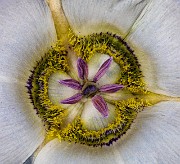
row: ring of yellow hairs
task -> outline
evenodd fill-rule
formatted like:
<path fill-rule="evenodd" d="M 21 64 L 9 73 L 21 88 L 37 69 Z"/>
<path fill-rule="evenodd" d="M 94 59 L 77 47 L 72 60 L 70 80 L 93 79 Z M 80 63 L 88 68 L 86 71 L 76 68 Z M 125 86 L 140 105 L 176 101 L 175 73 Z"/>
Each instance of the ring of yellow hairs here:
<path fill-rule="evenodd" d="M 145 84 L 142 79 L 142 74 L 140 70 L 140 65 L 134 53 L 126 43 L 120 36 L 109 33 L 101 33 L 99 34 L 94 34 L 83 37 L 78 37 L 72 34 L 69 35 L 69 43 L 71 48 L 76 54 L 87 62 L 93 57 L 93 55 L 98 53 L 102 54 L 106 54 L 113 57 L 113 60 L 121 67 L 121 72 L 119 76 L 118 83 L 124 85 L 126 89 L 134 95 L 134 98 L 129 99 L 121 101 L 112 101 L 111 103 L 115 106 L 115 110 L 116 116 L 113 122 L 107 125 L 108 126 L 97 131 L 95 130 L 88 130 L 84 125 L 83 120 L 79 117 L 76 118 L 70 123 L 65 127 L 62 127 L 67 116 L 66 109 L 60 107 L 52 103 L 48 95 L 48 81 L 51 74 L 57 71 L 62 71 L 66 73 L 70 71 L 68 64 L 68 52 L 59 40 L 56 45 L 51 48 L 37 63 L 36 67 L 31 71 L 32 73 L 27 82 L 27 85 L 29 96 L 33 104 L 38 116 L 43 120 L 45 127 L 47 131 L 47 135 L 50 139 L 58 137 L 61 140 L 65 140 L 71 142 L 79 143 L 94 147 L 106 145 L 111 145 L 115 141 L 116 141 L 127 132 L 131 125 L 134 121 L 137 115 L 144 107 L 149 105 L 149 103 L 142 100 L 135 96 L 141 94 L 146 94 Z"/>

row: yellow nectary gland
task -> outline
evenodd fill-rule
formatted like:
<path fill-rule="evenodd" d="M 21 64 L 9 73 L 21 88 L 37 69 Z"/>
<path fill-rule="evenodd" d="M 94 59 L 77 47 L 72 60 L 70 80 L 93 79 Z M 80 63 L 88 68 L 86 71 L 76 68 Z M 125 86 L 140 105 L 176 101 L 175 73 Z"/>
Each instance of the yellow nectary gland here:
<path fill-rule="evenodd" d="M 121 137 L 130 127 L 133 121 L 136 117 L 138 112 L 142 110 L 144 106 L 148 106 L 149 103 L 139 99 L 135 98 L 122 101 L 111 101 L 116 107 L 115 111 L 116 113 L 116 118 L 114 118 L 114 122 L 110 124 L 106 127 L 98 131 L 88 130 L 84 125 L 83 120 L 79 117 L 74 120 L 65 127 L 63 127 L 64 121 L 68 114 L 66 110 L 52 103 L 48 95 L 48 80 L 51 74 L 57 71 L 69 72 L 68 60 L 67 56 L 67 52 L 59 41 L 56 46 L 51 49 L 37 64 L 32 73 L 27 83 L 28 85 L 27 87 L 29 91 L 32 101 L 39 117 L 43 119 L 47 130 L 48 137 L 52 138 L 57 137 L 60 139 L 65 140 L 72 142 L 76 142 L 92 146 L 97 146 L 110 145 L 114 141 Z M 107 33 L 106 34 L 100 33 L 102 34 L 95 34 L 91 35 L 81 38 L 71 35 L 70 43 L 74 51 L 82 58 L 87 61 L 92 58 L 95 53 L 99 53 L 106 54 L 113 57 L 114 61 L 120 65 L 122 72 L 119 77 L 118 82 L 126 86 L 126 89 L 135 94 L 146 94 L 146 90 L 144 88 L 144 84 L 142 81 L 142 75 L 139 66 L 138 62 L 133 52 L 122 39 L 118 36 Z"/>
<path fill-rule="evenodd" d="M 122 71 L 120 76 L 119 83 L 120 83 L 126 86 L 131 92 L 136 93 L 142 93 L 146 92 L 145 87 L 144 89 L 145 84 L 142 80 L 142 76 L 140 68 L 140 66 L 134 53 L 127 44 L 127 43 L 123 41 L 120 37 L 114 34 L 114 35 L 110 33 L 102 33 L 98 34 L 93 34 L 88 36 L 82 37 L 77 37 L 72 34 L 70 42 L 73 46 L 75 52 L 76 51 L 84 60 L 89 61 L 93 56 L 93 55 L 97 53 L 106 54 L 113 57 L 113 60 L 117 63 L 118 63 Z"/>
<path fill-rule="evenodd" d="M 111 145 L 114 141 L 118 140 L 123 134 L 125 134 L 130 127 L 136 117 L 138 112 L 142 110 L 144 107 L 149 105 L 148 103 L 141 100 L 133 99 L 133 98 L 126 101 L 114 101 L 116 108 L 117 117 L 116 117 L 114 122 L 107 127 L 102 129 L 98 131 L 88 130 L 83 127 L 83 123 L 80 118 L 77 118 L 73 123 L 68 125 L 64 130 L 60 131 L 54 131 L 59 139 L 63 139 L 67 140 L 71 142 L 75 142 L 87 145 L 96 147 L 98 146 L 102 146 L 106 145 L 107 146 Z"/>

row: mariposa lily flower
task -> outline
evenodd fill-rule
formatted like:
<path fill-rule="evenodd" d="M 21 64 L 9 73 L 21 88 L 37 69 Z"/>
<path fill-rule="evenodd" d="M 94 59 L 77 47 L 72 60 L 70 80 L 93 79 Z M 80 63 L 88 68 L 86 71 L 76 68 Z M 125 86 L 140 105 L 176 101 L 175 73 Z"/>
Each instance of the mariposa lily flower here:
<path fill-rule="evenodd" d="M 180 2 L 173 0 L 122 1 L 70 0 L 59 1 L 53 0 L 46 2 L 42 0 L 27 0 L 19 1 L 1 0 L 0 5 L 0 29 L 1 33 L 0 58 L 0 163 L 21 163 L 25 162 L 44 163 L 128 163 L 179 163 L 180 159 L 180 131 L 179 127 L 180 121 L 180 64 L 179 50 L 180 44 Z M 62 102 L 77 93 L 81 95 L 75 104 Z M 112 84 L 123 85 L 123 89 L 113 93 L 104 93 L 99 91 L 118 89 L 116 87 L 112 89 Z M 90 86 L 91 81 L 97 90 L 91 94 L 82 94 L 85 89 Z M 112 60 L 111 66 L 105 71 L 100 71 L 103 75 L 96 74 L 108 60 Z M 92 99 L 95 97 L 97 104 L 93 106 Z M 77 62 L 81 60 L 81 66 L 77 67 Z M 67 84 L 67 79 L 71 79 L 71 85 Z M 109 111 L 104 116 L 102 110 Z"/>

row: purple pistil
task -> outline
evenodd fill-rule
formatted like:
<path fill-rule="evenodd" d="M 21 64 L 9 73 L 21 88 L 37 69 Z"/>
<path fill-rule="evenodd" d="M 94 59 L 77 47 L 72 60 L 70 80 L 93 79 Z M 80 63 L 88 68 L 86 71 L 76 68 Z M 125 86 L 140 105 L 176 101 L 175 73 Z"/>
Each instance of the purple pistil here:
<path fill-rule="evenodd" d="M 124 86 L 119 84 L 106 84 L 108 85 L 104 85 L 100 87 L 99 91 L 102 92 L 108 93 L 112 93 L 116 92 L 121 89 L 125 87 Z"/>
<path fill-rule="evenodd" d="M 77 81 L 73 79 L 66 79 L 64 80 L 60 80 L 59 83 L 68 87 L 72 88 L 76 90 L 81 90 L 82 88 L 81 84 Z"/>
<path fill-rule="evenodd" d="M 75 94 L 75 95 L 71 97 L 61 101 L 62 104 L 74 104 L 78 102 L 82 99 L 83 95 L 80 93 L 79 93 Z"/>
<path fill-rule="evenodd" d="M 96 93 L 98 89 L 97 88 L 95 85 L 88 85 L 83 91 L 83 95 L 88 96 L 92 95 Z"/>
<path fill-rule="evenodd" d="M 113 59 L 111 56 L 110 58 L 105 61 L 101 66 L 97 73 L 96 74 L 93 79 L 94 82 L 96 82 L 106 73 L 110 66 Z"/>
<path fill-rule="evenodd" d="M 108 112 L 108 107 L 105 101 L 101 96 L 97 95 L 96 95 L 92 98 L 92 102 L 94 106 L 103 116 L 104 117 L 108 117 L 109 111 Z"/>
<path fill-rule="evenodd" d="M 87 64 L 83 59 L 79 58 L 78 58 L 77 62 L 77 66 L 79 78 L 83 79 L 81 80 L 87 79 L 88 75 L 88 68 Z"/>

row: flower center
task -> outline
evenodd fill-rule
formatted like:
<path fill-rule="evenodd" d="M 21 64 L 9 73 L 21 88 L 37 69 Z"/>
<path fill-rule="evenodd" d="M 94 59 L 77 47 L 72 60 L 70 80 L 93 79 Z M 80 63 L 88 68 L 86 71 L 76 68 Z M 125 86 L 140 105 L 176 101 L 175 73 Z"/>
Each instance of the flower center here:
<path fill-rule="evenodd" d="M 119 36 L 108 33 L 101 33 L 99 34 L 94 34 L 81 38 L 70 34 L 70 38 L 69 42 L 71 49 L 67 49 L 59 42 L 51 49 L 45 55 L 37 64 L 28 80 L 27 84 L 28 92 L 38 115 L 43 121 L 47 130 L 48 137 L 57 138 L 71 142 L 76 142 L 92 146 L 97 146 L 110 145 L 124 134 L 130 127 L 137 115 L 143 108 L 149 104 L 143 100 L 139 99 L 139 95 L 146 94 L 145 84 L 143 82 L 140 67 L 136 57 L 130 48 Z M 74 69 L 71 59 L 74 53 L 77 60 L 77 64 Z M 77 69 L 77 77 L 75 72 Z M 80 101 L 84 99 L 87 101 Z"/>
<path fill-rule="evenodd" d="M 82 91 L 83 95 L 87 97 L 94 96 L 98 90 L 99 89 L 95 86 L 97 85 L 89 84 L 85 84 L 85 86 L 83 87 L 85 87 Z"/>

